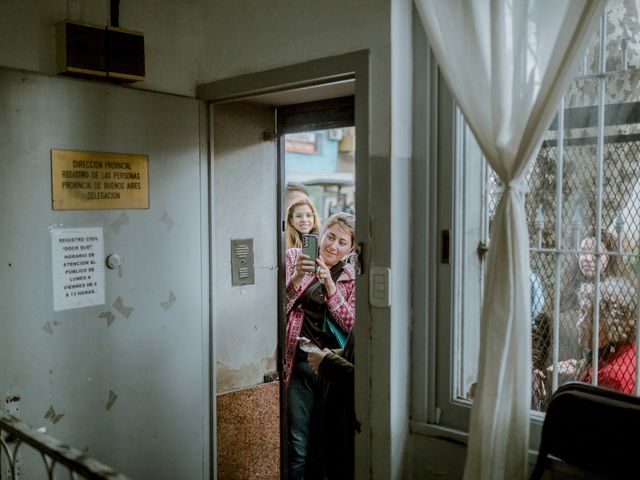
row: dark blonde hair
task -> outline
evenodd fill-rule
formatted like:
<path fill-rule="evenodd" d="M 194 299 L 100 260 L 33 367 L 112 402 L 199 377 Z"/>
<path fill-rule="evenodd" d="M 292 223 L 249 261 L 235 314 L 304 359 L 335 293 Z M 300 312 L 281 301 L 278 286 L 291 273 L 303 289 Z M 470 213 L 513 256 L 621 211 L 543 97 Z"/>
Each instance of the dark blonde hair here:
<path fill-rule="evenodd" d="M 314 219 L 312 228 L 309 233 L 319 234 L 321 226 L 318 214 L 315 207 L 310 199 L 301 199 L 289 205 L 287 212 L 285 228 L 286 246 L 287 249 L 292 248 L 301 248 L 302 244 L 299 233 L 295 228 L 292 222 L 295 209 L 302 206 L 307 206 L 311 209 Z"/>
<path fill-rule="evenodd" d="M 600 325 L 606 324 L 609 336 L 608 344 L 618 344 L 628 341 L 635 341 L 635 328 L 637 317 L 636 289 L 632 281 L 622 277 L 615 276 L 604 279 L 600 284 Z M 579 342 L 582 347 L 588 347 L 591 339 L 591 325 L 593 313 L 593 306 L 595 291 L 593 284 L 584 284 L 581 288 L 579 294 L 580 298 L 581 314 L 584 320 L 579 326 Z"/>
<path fill-rule="evenodd" d="M 591 283 L 594 281 L 586 277 L 580 269 L 579 260 L 576 259 L 568 269 L 564 271 L 561 281 L 561 286 L 560 307 L 561 311 L 565 311 L 579 305 L 578 292 L 582 283 Z M 603 229 L 601 232 L 601 241 L 605 248 L 603 254 L 608 255 L 608 260 L 605 268 L 600 271 L 600 279 L 603 280 L 608 277 L 615 277 L 619 276 L 626 277 L 629 273 L 620 255 L 611 255 L 610 252 L 616 252 L 617 248 L 616 236 L 610 232 Z M 589 234 L 582 238 L 582 242 L 587 239 L 593 238 L 595 243 L 595 232 L 591 231 Z"/>
<path fill-rule="evenodd" d="M 324 236 L 327 230 L 331 227 L 335 225 L 339 225 L 348 230 L 350 234 L 352 244 L 350 249 L 353 250 L 355 246 L 355 225 L 356 227 L 355 216 L 352 214 L 343 212 L 339 212 L 329 217 L 326 221 L 324 225 L 322 235 Z"/>

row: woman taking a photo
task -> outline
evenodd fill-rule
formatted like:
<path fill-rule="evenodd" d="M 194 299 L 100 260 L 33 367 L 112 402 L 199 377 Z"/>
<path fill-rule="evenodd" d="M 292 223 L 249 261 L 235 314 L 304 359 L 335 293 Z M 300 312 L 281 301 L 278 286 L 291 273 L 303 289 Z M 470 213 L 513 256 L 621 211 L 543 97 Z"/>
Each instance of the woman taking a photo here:
<path fill-rule="evenodd" d="M 316 210 L 312 202 L 307 197 L 294 202 L 289 207 L 287 211 L 287 216 L 285 229 L 286 239 L 286 249 L 295 248 L 302 248 L 302 243 L 301 238 L 303 234 L 319 234 L 320 230 L 320 221 Z"/>
<path fill-rule="evenodd" d="M 300 337 L 305 337 L 313 349 L 327 349 L 344 348 L 344 340 L 352 328 L 355 318 L 355 273 L 352 266 L 344 261 L 353 250 L 355 239 L 355 216 L 345 213 L 339 213 L 330 217 L 325 224 L 317 259 L 310 258 L 297 247 L 286 251 L 286 303 L 287 325 L 285 363 L 285 379 L 288 385 L 288 434 L 289 480 L 324 478 L 324 454 L 323 449 L 325 404 L 329 388 L 328 382 L 313 372 L 298 341 Z"/>

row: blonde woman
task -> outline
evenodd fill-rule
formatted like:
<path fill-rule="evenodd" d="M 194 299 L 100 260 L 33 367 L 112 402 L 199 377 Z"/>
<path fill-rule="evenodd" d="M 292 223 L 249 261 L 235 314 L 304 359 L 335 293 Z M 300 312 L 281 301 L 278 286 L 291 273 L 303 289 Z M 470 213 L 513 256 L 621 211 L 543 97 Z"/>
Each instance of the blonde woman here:
<path fill-rule="evenodd" d="M 288 209 L 285 229 L 286 239 L 286 249 L 295 248 L 302 248 L 302 243 L 301 238 L 303 234 L 314 234 L 318 235 L 320 231 L 320 221 L 316 210 L 310 199 L 306 198 L 297 201 L 291 204 Z"/>

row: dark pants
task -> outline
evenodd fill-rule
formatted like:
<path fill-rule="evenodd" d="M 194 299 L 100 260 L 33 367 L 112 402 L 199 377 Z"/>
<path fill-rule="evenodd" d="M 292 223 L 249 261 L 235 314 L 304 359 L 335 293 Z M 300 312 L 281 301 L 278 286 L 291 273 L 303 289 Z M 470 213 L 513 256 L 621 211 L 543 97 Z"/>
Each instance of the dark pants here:
<path fill-rule="evenodd" d="M 325 420 L 324 416 L 328 390 L 328 383 L 313 372 L 310 366 L 306 361 L 296 360 L 293 367 L 292 377 L 288 389 L 288 460 L 289 480 L 299 480 L 324 479 L 325 477 L 323 445 Z"/>

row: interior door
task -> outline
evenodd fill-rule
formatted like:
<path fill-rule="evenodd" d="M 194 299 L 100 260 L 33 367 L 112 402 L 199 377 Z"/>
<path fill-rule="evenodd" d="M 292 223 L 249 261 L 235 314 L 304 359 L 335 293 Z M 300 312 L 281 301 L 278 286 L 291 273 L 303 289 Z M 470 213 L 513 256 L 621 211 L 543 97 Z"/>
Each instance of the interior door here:
<path fill-rule="evenodd" d="M 217 478 L 280 478 L 280 411 L 279 407 L 280 391 L 277 372 L 278 306 L 278 233 L 277 206 L 279 197 L 274 130 L 274 107 L 243 102 L 212 105 L 213 155 L 213 218 L 214 284 L 213 309 L 216 333 L 215 358 L 217 424 Z"/>
<path fill-rule="evenodd" d="M 205 106 L 196 100 L 101 84 L 0 70 L 0 157 L 5 174 L 0 178 L 0 245 L 0 364 L 0 391 L 11 400 L 11 412 L 35 427 L 45 427 L 49 434 L 107 464 L 131 478 L 209 478 L 209 341 L 207 169 Z M 149 209 L 52 210 L 51 187 L 51 152 L 52 148 L 96 152 L 147 154 Z M 59 311 L 53 311 L 52 241 L 51 228 L 99 228 L 103 233 L 105 255 L 117 253 L 121 262 L 113 269 L 105 268 L 105 304 Z M 23 478 L 42 478 L 44 473 L 30 475 L 23 469 Z"/>

